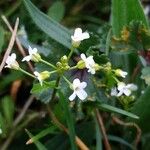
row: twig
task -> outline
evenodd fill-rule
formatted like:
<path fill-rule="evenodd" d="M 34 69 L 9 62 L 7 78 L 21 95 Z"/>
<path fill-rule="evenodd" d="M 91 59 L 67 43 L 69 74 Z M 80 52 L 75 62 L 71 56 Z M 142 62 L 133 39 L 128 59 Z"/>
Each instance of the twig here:
<path fill-rule="evenodd" d="M 65 131 L 68 135 L 69 133 L 69 132 L 67 128 L 62 124 L 60 123 L 58 119 L 57 119 L 55 115 L 52 111 L 50 107 L 50 106 L 47 105 L 47 109 L 50 116 L 52 120 L 57 127 L 63 131 Z M 81 150 L 89 150 L 89 149 L 84 143 L 78 136 L 75 136 L 75 141 L 77 145 L 78 145 Z"/>
<path fill-rule="evenodd" d="M 18 27 L 19 23 L 19 18 L 17 18 L 15 24 L 14 30 L 12 31 L 12 35 L 8 46 L 3 58 L 2 62 L 0 66 L 0 74 L 5 64 L 5 62 L 11 51 L 13 47 L 15 40 Z"/>
<path fill-rule="evenodd" d="M 136 124 L 132 122 L 126 122 L 128 123 L 124 122 L 118 118 L 114 116 L 113 115 L 112 119 L 114 122 L 120 125 L 122 125 L 128 127 L 135 127 L 137 131 L 137 135 L 135 140 L 134 143 L 134 144 L 136 148 L 140 140 L 141 135 L 141 131 L 140 127 Z"/>
<path fill-rule="evenodd" d="M 21 123 L 20 122 L 23 118 L 27 110 L 32 103 L 34 99 L 34 97 L 32 94 L 26 102 L 21 112 L 18 116 L 14 121 L 13 125 L 14 127 L 19 124 L 17 123 Z"/>
<path fill-rule="evenodd" d="M 105 128 L 103 122 L 101 115 L 98 109 L 96 109 L 95 112 L 97 120 L 98 120 L 99 126 L 101 130 L 104 140 L 105 149 L 107 150 L 111 150 L 111 147 L 108 140 Z"/>
<path fill-rule="evenodd" d="M 16 42 L 18 49 L 24 58 L 26 55 L 25 50 L 23 48 L 17 36 L 16 37 Z M 2 16 L 2 18 L 5 23 L 11 32 L 13 32 L 13 30 L 9 22 L 5 16 Z M 32 71 L 30 72 L 34 72 L 33 66 L 32 66 L 31 62 L 27 62 L 28 65 L 30 70 Z"/>

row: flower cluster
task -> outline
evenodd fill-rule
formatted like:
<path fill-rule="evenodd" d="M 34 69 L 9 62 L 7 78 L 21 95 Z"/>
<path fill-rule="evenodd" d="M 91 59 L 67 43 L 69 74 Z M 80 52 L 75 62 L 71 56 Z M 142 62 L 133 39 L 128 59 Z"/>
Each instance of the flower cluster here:
<path fill-rule="evenodd" d="M 90 38 L 90 36 L 88 32 L 82 32 L 82 28 L 79 28 L 75 29 L 74 33 L 71 37 L 72 43 L 72 47 L 70 52 L 68 56 L 64 55 L 66 56 L 61 57 L 60 61 L 55 64 L 57 65 L 54 65 L 42 59 L 42 58 L 38 52 L 37 48 L 31 48 L 30 45 L 28 51 L 29 55 L 25 56 L 22 60 L 23 62 L 26 61 L 40 62 L 45 64 L 53 68 L 54 70 L 50 72 L 48 71 L 41 71 L 43 72 L 34 71 L 34 75 L 27 72 L 21 68 L 16 60 L 16 54 L 14 53 L 9 56 L 8 57 L 6 61 L 6 68 L 9 68 L 22 71 L 24 73 L 31 76 L 39 81 L 41 86 L 42 86 L 44 81 L 50 77 L 52 73 L 57 73 L 61 75 L 69 85 L 70 87 L 73 91 L 74 92 L 70 95 L 69 100 L 72 101 L 77 97 L 82 100 L 86 99 L 88 95 L 85 90 L 87 83 L 83 81 L 83 82 L 78 79 L 79 78 L 74 79 L 72 83 L 65 77 L 63 75 L 64 72 L 67 71 L 74 69 L 82 69 L 86 68 L 88 73 L 92 74 L 92 75 L 96 73 L 96 71 L 100 70 L 101 66 L 95 62 L 93 56 L 89 56 L 87 57 L 83 52 L 80 56 L 80 59 L 77 64 L 73 67 L 69 66 L 69 60 L 72 54 L 74 49 L 79 47 L 80 43 L 84 40 Z M 118 87 L 112 88 L 111 94 L 112 96 L 116 96 L 118 97 L 124 94 L 124 95 L 129 96 L 131 93 L 131 91 L 135 91 L 137 88 L 135 85 L 131 84 L 126 84 L 122 82 L 118 82 Z M 120 69 L 115 69 L 117 70 L 112 70 L 115 75 L 115 76 L 124 78 L 127 74 L 127 72 L 125 72 Z M 109 68 L 108 65 L 107 68 Z"/>

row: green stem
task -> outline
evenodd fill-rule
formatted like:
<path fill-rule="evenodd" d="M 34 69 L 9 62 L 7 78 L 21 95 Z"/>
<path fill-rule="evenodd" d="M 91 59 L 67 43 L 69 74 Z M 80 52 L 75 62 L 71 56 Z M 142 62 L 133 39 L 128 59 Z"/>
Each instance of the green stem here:
<path fill-rule="evenodd" d="M 69 86 L 73 84 L 64 76 L 63 75 L 64 80 L 69 84 Z"/>
<path fill-rule="evenodd" d="M 42 59 L 40 61 L 49 66 L 55 69 L 57 69 L 54 65 Z"/>
<path fill-rule="evenodd" d="M 69 69 L 70 70 L 77 69 L 77 66 L 74 66 Z"/>
<path fill-rule="evenodd" d="M 25 74 L 31 77 L 36 79 L 36 77 L 28 72 L 20 68 L 19 69 L 20 71 Z"/>
<path fill-rule="evenodd" d="M 74 51 L 74 47 L 72 46 L 70 50 L 71 50 L 68 56 L 68 62 L 71 57 Z"/>

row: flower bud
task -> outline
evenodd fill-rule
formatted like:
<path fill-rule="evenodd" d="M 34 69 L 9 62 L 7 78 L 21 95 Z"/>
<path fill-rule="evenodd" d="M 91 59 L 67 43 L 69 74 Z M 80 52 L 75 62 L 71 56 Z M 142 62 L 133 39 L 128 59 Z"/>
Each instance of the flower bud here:
<path fill-rule="evenodd" d="M 50 72 L 48 71 L 44 71 L 40 73 L 42 81 L 43 80 L 44 80 L 50 77 Z"/>
<path fill-rule="evenodd" d="M 35 53 L 37 54 L 33 54 L 31 58 L 31 60 L 35 62 L 39 62 L 41 59 L 41 57 L 39 53 Z"/>
<path fill-rule="evenodd" d="M 68 61 L 68 59 L 66 55 L 65 54 L 62 58 L 61 56 L 61 62 L 63 63 L 67 63 Z"/>
<path fill-rule="evenodd" d="M 83 69 L 87 66 L 85 66 L 85 62 L 82 60 L 81 60 L 76 64 L 78 65 L 76 65 L 78 69 Z"/>

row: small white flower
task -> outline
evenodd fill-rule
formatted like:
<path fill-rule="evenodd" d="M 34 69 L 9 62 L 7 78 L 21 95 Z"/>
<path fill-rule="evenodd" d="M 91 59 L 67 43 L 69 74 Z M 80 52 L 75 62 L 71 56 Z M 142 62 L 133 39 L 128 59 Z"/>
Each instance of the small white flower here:
<path fill-rule="evenodd" d="M 111 96 L 117 96 L 118 92 L 117 93 L 117 88 L 115 87 L 111 89 Z"/>
<path fill-rule="evenodd" d="M 137 90 L 137 86 L 133 84 L 128 84 L 126 85 L 125 83 L 121 82 L 118 83 L 118 88 L 117 88 L 119 92 L 117 95 L 118 97 L 124 94 L 127 96 L 131 95 L 132 90 L 133 91 L 136 91 Z"/>
<path fill-rule="evenodd" d="M 5 68 L 9 68 L 17 70 L 19 69 L 19 65 L 17 61 L 16 60 L 16 55 L 17 54 L 13 53 L 9 56 L 8 57 L 6 60 L 6 62 L 7 66 L 6 64 Z"/>
<path fill-rule="evenodd" d="M 50 77 L 50 72 L 46 71 L 40 72 L 40 73 L 36 71 L 35 70 L 34 74 L 37 78 L 39 80 L 41 87 L 43 85 L 43 81 L 46 79 Z"/>
<path fill-rule="evenodd" d="M 120 69 L 116 69 L 115 72 L 116 75 L 121 77 L 125 78 L 128 73 Z"/>
<path fill-rule="evenodd" d="M 84 62 L 86 67 L 88 70 L 88 72 L 92 73 L 90 74 L 95 74 L 96 69 L 95 65 L 96 67 L 96 64 L 93 58 L 93 56 L 90 56 L 86 58 L 86 55 L 82 53 L 80 57 L 81 57 L 81 58 Z"/>
<path fill-rule="evenodd" d="M 77 47 L 81 44 L 79 43 L 85 39 L 88 39 L 90 36 L 88 32 L 82 32 L 82 29 L 80 28 L 76 28 L 74 32 L 74 35 L 71 36 L 73 46 Z"/>
<path fill-rule="evenodd" d="M 72 88 L 74 92 L 73 93 L 69 98 L 70 101 L 73 101 L 77 95 L 81 100 L 82 100 L 86 99 L 87 95 L 87 94 L 84 89 L 87 85 L 87 83 L 85 82 L 79 82 L 81 81 L 77 78 L 75 79 L 74 80 L 72 86 Z"/>
<path fill-rule="evenodd" d="M 41 87 L 43 85 L 43 81 L 40 73 L 36 71 L 35 70 L 34 74 L 37 78 L 39 80 Z"/>
<path fill-rule="evenodd" d="M 38 55 L 38 51 L 37 48 L 33 48 L 33 50 L 29 45 L 28 53 L 29 51 L 29 55 L 24 57 L 22 60 L 23 61 L 28 61 L 32 60 L 36 62 L 38 62 L 40 59 L 41 58 L 39 54 Z"/>

